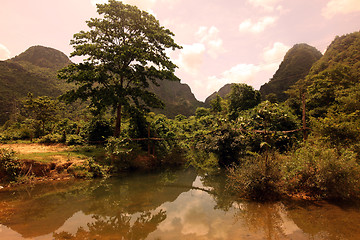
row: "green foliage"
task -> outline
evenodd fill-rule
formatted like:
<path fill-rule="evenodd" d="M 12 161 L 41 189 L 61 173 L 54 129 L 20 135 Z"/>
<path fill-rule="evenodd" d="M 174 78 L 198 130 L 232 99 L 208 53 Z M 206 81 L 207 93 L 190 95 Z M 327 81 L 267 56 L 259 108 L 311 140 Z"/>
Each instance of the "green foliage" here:
<path fill-rule="evenodd" d="M 331 69 L 336 65 L 340 63 L 347 66 L 352 67 L 351 74 L 356 76 L 360 76 L 359 66 L 360 58 L 360 32 L 358 31 L 352 33 L 341 36 L 337 36 L 329 46 L 326 51 L 324 55 L 312 68 L 309 75 L 315 75 L 327 69 Z"/>
<path fill-rule="evenodd" d="M 229 168 L 227 176 L 227 188 L 236 195 L 240 197 L 243 197 L 259 201 L 264 201 L 277 199 L 281 193 L 280 181 L 281 179 L 281 174 L 279 170 L 281 163 L 277 155 L 278 154 L 266 152 L 265 154 L 246 158 L 243 164 L 237 167 Z"/>
<path fill-rule="evenodd" d="M 68 134 L 70 135 L 66 135 L 66 144 L 69 145 L 82 145 L 84 144 L 84 140 L 81 136 L 73 134 Z"/>
<path fill-rule="evenodd" d="M 41 143 L 64 143 L 66 139 L 65 137 L 64 139 L 64 135 L 56 134 L 56 133 L 54 134 L 48 134 L 39 138 L 38 142 Z"/>
<path fill-rule="evenodd" d="M 30 93 L 29 92 L 28 97 L 24 102 L 23 100 L 23 109 L 25 110 L 25 114 L 27 117 L 35 119 L 37 122 L 38 120 L 40 124 L 41 125 L 36 127 L 36 130 L 43 133 L 45 132 L 45 124 L 48 124 L 55 121 L 57 116 L 56 115 L 59 109 L 58 107 L 59 105 L 57 101 L 56 100 L 52 100 L 51 98 L 47 96 L 43 96 L 35 98 L 32 97 L 34 96 Z"/>
<path fill-rule="evenodd" d="M 221 113 L 223 110 L 222 103 L 223 99 L 217 94 L 215 99 L 211 100 L 210 103 L 210 108 L 213 113 Z"/>
<path fill-rule="evenodd" d="M 200 107 L 196 109 L 195 113 L 195 117 L 199 119 L 199 118 L 204 117 L 210 115 L 210 113 L 209 109 L 202 107 Z"/>
<path fill-rule="evenodd" d="M 229 118 L 230 120 L 234 120 L 239 116 L 240 112 L 254 107 L 259 104 L 261 100 L 261 96 L 259 91 L 255 90 L 254 89 L 253 87 L 245 84 L 233 84 L 231 90 L 230 94 L 228 95 L 229 99 Z"/>
<path fill-rule="evenodd" d="M 2 141 L 20 140 L 31 139 L 34 137 L 38 136 L 39 132 L 36 131 L 36 125 L 38 125 L 37 121 L 33 119 L 25 119 L 22 123 L 18 122 L 12 123 L 9 121 L 3 126 L 2 135 Z"/>
<path fill-rule="evenodd" d="M 360 122 L 358 114 L 359 113 L 347 114 L 336 112 L 331 111 L 326 114 L 326 117 L 317 119 L 313 118 L 312 121 L 312 125 L 314 129 L 315 134 L 319 135 L 323 140 L 327 140 L 336 146 L 340 147 L 341 146 L 349 146 L 358 143 L 360 139 L 359 133 L 360 131 Z"/>
<path fill-rule="evenodd" d="M 357 133 L 359 129 L 359 117 L 360 107 L 359 88 L 360 86 L 358 80 L 360 76 L 359 66 L 360 54 L 359 55 L 360 31 L 340 37 L 336 37 L 329 47 L 324 55 L 312 68 L 309 74 L 304 80 L 297 83 L 290 92 L 292 96 L 287 103 L 297 110 L 297 114 L 300 115 L 301 95 L 306 93 L 306 113 L 309 117 L 313 133 L 324 140 L 325 139 L 334 146 L 355 149 L 357 143 L 360 140 Z"/>
<path fill-rule="evenodd" d="M 101 165 L 94 160 L 95 159 L 89 159 L 84 162 L 85 163 L 80 164 L 72 165 L 67 169 L 68 173 L 72 174 L 74 177 L 79 178 L 87 179 L 96 178 L 102 178 L 107 177 L 107 176 L 109 172 L 109 167 Z"/>
<path fill-rule="evenodd" d="M 98 144 L 103 142 L 109 137 L 113 135 L 113 129 L 110 122 L 106 120 L 97 118 L 93 118 L 89 124 L 86 130 L 87 140 L 92 144 Z"/>
<path fill-rule="evenodd" d="M 0 148 L 0 180 L 7 180 L 9 181 L 16 180 L 20 173 L 21 167 L 20 163 L 17 160 L 15 156 L 15 152 L 13 150 L 4 148 Z"/>
<path fill-rule="evenodd" d="M 315 75 L 309 75 L 306 81 L 310 83 L 307 88 L 308 94 L 307 102 L 307 106 L 309 110 L 309 115 L 316 117 L 323 117 L 328 111 L 330 109 L 338 105 L 339 104 L 338 99 L 339 97 L 344 95 L 343 92 L 354 86 L 358 81 L 356 77 L 351 74 L 351 68 L 341 64 L 337 64 L 333 68 L 325 70 Z"/>
<path fill-rule="evenodd" d="M 287 150 L 297 142 L 300 135 L 296 133 L 288 134 L 281 131 L 295 130 L 299 128 L 299 120 L 293 115 L 289 109 L 282 105 L 265 101 L 254 108 L 243 112 L 236 122 L 229 122 L 220 115 L 216 117 L 212 115 L 202 116 L 194 119 L 196 120 L 192 125 L 192 134 L 194 141 L 193 148 L 197 151 L 203 151 L 206 153 L 196 154 L 200 156 L 211 153 L 217 156 L 219 167 L 227 167 L 235 163 L 241 162 L 240 158 L 255 152 L 260 153 L 266 151 L 270 148 L 276 149 L 283 152 Z M 191 161 L 199 159 L 199 165 L 204 165 L 198 156 Z"/>
<path fill-rule="evenodd" d="M 187 158 L 188 160 L 187 165 L 189 166 L 196 167 L 194 168 L 198 170 L 207 173 L 211 174 L 209 173 L 217 172 L 220 168 L 218 158 L 214 153 L 203 151 L 204 150 L 191 149 L 188 153 Z"/>
<path fill-rule="evenodd" d="M 199 151 L 202 151 L 214 153 L 218 158 L 218 163 L 220 167 L 227 167 L 234 163 L 238 162 L 241 153 L 243 153 L 245 148 L 245 144 L 243 135 L 236 129 L 235 130 L 233 125 L 226 123 L 222 123 L 221 125 L 215 128 L 215 130 L 204 136 L 202 141 L 198 141 L 196 146 Z"/>
<path fill-rule="evenodd" d="M 360 193 L 360 167 L 356 160 L 355 155 L 352 151 L 342 150 L 339 151 L 328 147 L 323 143 L 316 144 L 308 143 L 296 150 L 291 154 L 289 159 L 283 165 L 283 175 L 285 187 L 288 191 L 293 193 L 302 192 L 308 193 L 311 196 L 330 199 L 349 199 L 358 198 Z"/>
<path fill-rule="evenodd" d="M 298 141 L 299 134 L 295 133 L 290 134 L 288 133 L 283 133 L 282 131 L 294 130 L 299 128 L 299 121 L 286 106 L 275 103 L 270 103 L 268 100 L 260 104 L 255 108 L 248 111 L 238 118 L 238 123 L 245 132 L 247 151 L 256 152 L 261 152 L 267 149 L 261 148 L 261 144 L 265 142 L 270 145 L 270 147 L 278 150 L 279 151 L 285 151 Z"/>
<path fill-rule="evenodd" d="M 127 137 L 121 137 L 117 138 L 113 137 L 109 137 L 111 138 L 108 138 L 106 148 L 105 148 L 111 164 L 115 171 L 120 171 L 122 170 L 131 168 L 134 160 L 139 153 L 141 153 L 141 148 L 137 143 L 132 141 Z"/>
<path fill-rule="evenodd" d="M 129 127 L 128 129 L 129 137 L 134 138 L 143 138 L 148 137 L 148 130 L 149 124 L 147 119 L 146 118 L 146 114 L 142 111 L 137 110 L 139 109 L 132 109 L 130 113 L 129 112 L 130 116 Z"/>
<path fill-rule="evenodd" d="M 89 100 L 91 108 L 96 115 L 102 113 L 109 107 L 117 112 L 116 119 L 115 133 L 117 137 L 120 133 L 121 111 L 133 108 L 139 109 L 163 107 L 163 103 L 152 92 L 148 91 L 149 81 L 155 84 L 158 79 L 179 80 L 173 73 L 176 67 L 165 53 L 165 49 L 169 48 L 173 49 L 180 48 L 171 37 L 175 34 L 161 26 L 154 16 L 138 9 L 134 6 L 124 4 L 118 1 L 110 0 L 108 4 L 97 4 L 98 12 L 103 18 L 93 18 L 86 22 L 90 30 L 77 33 L 71 43 L 75 50 L 70 56 L 86 56 L 84 63 L 72 64 L 60 71 L 59 78 L 77 84 L 77 88 L 66 93 L 61 98 L 71 103 L 77 99 L 85 101 Z"/>

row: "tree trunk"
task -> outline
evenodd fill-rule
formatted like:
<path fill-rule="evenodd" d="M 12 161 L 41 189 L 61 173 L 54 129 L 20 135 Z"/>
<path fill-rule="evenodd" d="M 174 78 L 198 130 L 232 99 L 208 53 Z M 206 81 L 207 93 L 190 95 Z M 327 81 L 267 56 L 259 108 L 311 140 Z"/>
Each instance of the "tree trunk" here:
<path fill-rule="evenodd" d="M 120 135 L 121 129 L 121 116 L 122 118 L 121 113 L 122 107 L 120 103 L 117 108 L 116 124 L 115 127 L 114 135 L 117 139 Z"/>

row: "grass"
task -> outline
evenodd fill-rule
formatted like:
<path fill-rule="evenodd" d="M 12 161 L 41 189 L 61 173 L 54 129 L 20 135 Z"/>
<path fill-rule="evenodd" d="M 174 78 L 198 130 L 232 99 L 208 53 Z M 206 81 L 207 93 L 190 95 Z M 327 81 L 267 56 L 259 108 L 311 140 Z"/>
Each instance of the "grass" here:
<path fill-rule="evenodd" d="M 54 151 L 48 152 L 23 153 L 18 154 L 17 156 L 19 159 L 23 159 L 32 160 L 40 162 L 47 163 L 58 160 L 68 161 L 71 160 L 85 160 L 93 157 L 96 159 L 100 159 L 104 158 L 105 154 L 105 152 L 103 148 L 96 147 L 82 146 L 76 146 L 78 147 L 73 147 L 68 150 L 59 151 L 55 152 Z"/>

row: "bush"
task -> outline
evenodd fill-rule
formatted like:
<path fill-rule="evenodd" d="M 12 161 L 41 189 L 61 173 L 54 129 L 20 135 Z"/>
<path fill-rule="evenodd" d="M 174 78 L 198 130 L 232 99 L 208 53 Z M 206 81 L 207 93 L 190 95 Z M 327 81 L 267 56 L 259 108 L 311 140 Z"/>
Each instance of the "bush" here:
<path fill-rule="evenodd" d="M 90 160 L 86 160 L 84 163 L 78 164 L 73 164 L 67 169 L 68 173 L 71 173 L 74 177 L 79 178 L 83 178 L 87 179 L 94 178 L 102 178 L 107 176 L 109 169 L 108 167 L 104 166 L 103 166 L 98 163 L 93 159 L 88 159 Z"/>
<path fill-rule="evenodd" d="M 84 143 L 84 141 L 82 137 L 78 135 L 67 135 L 66 138 L 66 144 L 69 145 L 83 145 Z"/>
<path fill-rule="evenodd" d="M 360 167 L 356 160 L 356 154 L 347 150 L 338 150 L 324 146 L 324 144 L 319 145 L 308 143 L 295 151 L 284 165 L 283 170 L 285 186 L 289 192 L 295 193 L 300 191 L 305 192 L 312 196 L 329 199 L 345 199 L 358 198 L 360 193 Z"/>
<path fill-rule="evenodd" d="M 0 149 L 0 179 L 9 180 L 15 180 L 18 176 L 20 172 L 21 168 L 20 164 L 17 160 L 15 156 L 15 152 L 13 150 L 7 149 L 3 148 L 5 149 Z"/>
<path fill-rule="evenodd" d="M 113 130 L 111 125 L 109 122 L 109 121 L 101 119 L 93 119 L 90 123 L 87 129 L 87 139 L 90 143 L 94 143 L 95 144 L 104 142 L 108 137 L 113 135 Z"/>
<path fill-rule="evenodd" d="M 233 125 L 225 123 L 219 127 L 215 130 L 206 136 L 204 143 L 199 143 L 198 147 L 203 150 L 214 153 L 218 158 L 218 162 L 220 167 L 227 167 L 234 163 L 237 163 L 244 149 L 245 149 L 243 136 L 238 130 L 234 129 Z"/>
<path fill-rule="evenodd" d="M 128 138 L 124 137 L 117 138 L 113 137 L 109 137 L 107 143 L 106 148 L 105 148 L 110 161 L 111 161 L 111 165 L 116 168 L 115 169 L 116 171 L 126 169 L 131 167 L 133 161 L 141 150 L 140 146 L 134 142 L 130 141 Z"/>
<path fill-rule="evenodd" d="M 277 199 L 280 195 L 281 191 L 280 182 L 281 178 L 279 170 L 280 162 L 281 159 L 278 154 L 265 152 L 263 155 L 259 155 L 247 158 L 241 166 L 232 167 L 228 169 L 227 180 L 227 187 L 232 192 L 238 196 L 260 201 L 273 200 Z"/>
<path fill-rule="evenodd" d="M 237 119 L 240 126 L 246 133 L 246 143 L 248 151 L 257 152 L 262 152 L 260 145 L 265 141 L 274 149 L 278 151 L 285 152 L 297 142 L 301 134 L 297 133 L 288 134 L 281 132 L 298 129 L 300 126 L 299 121 L 286 106 L 274 103 L 270 103 L 268 100 L 260 104 L 253 109 L 249 110 Z M 263 131 L 263 134 L 251 132 L 251 130 Z"/>
<path fill-rule="evenodd" d="M 64 136 L 59 134 L 48 134 L 42 137 L 37 141 L 40 143 L 60 143 L 65 142 Z"/>

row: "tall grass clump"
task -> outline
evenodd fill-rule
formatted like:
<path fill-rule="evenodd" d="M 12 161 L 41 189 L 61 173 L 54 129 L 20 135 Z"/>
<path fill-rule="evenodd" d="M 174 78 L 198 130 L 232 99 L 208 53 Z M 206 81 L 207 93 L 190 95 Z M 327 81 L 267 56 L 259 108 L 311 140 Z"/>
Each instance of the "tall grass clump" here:
<path fill-rule="evenodd" d="M 230 191 L 231 192 L 239 197 L 260 201 L 265 201 L 278 199 L 281 193 L 281 174 L 279 170 L 281 163 L 281 158 L 278 153 L 270 152 L 263 153 L 265 154 L 248 157 L 245 159 L 241 165 L 232 167 L 228 169 L 227 180 L 227 186 Z"/>

